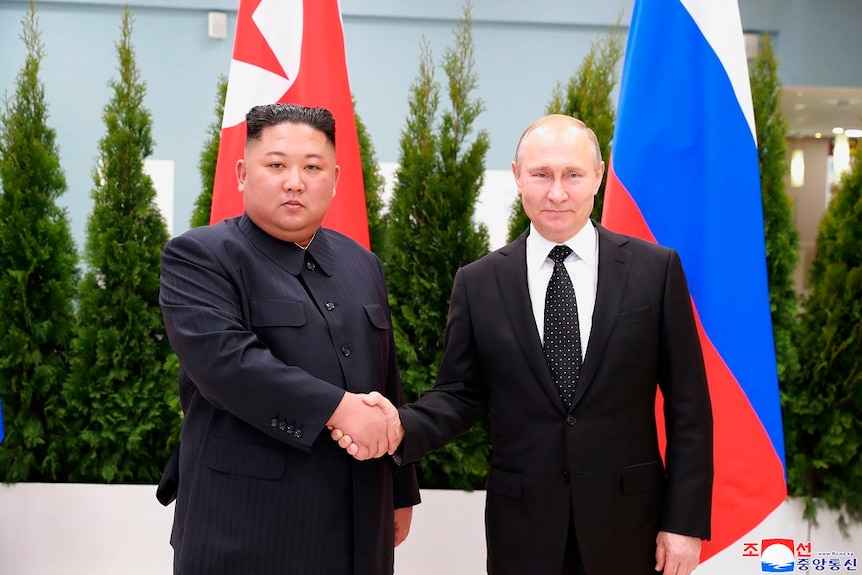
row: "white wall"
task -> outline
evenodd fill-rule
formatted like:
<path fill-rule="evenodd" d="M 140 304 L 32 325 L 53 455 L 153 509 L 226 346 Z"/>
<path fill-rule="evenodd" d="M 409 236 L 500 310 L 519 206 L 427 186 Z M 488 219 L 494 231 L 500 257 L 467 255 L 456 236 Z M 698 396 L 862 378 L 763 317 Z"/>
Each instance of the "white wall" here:
<path fill-rule="evenodd" d="M 149 485 L 36 484 L 24 483 L 0 487 L 0 575 L 168 575 L 171 571 L 173 553 L 169 544 L 173 507 L 163 507 L 155 500 L 155 487 Z M 484 523 L 484 493 L 425 489 L 422 493 L 423 503 L 416 507 L 410 536 L 396 551 L 396 575 L 475 575 L 485 572 Z M 849 540 L 842 538 L 836 526 L 834 514 L 821 512 L 819 516 L 820 527 L 814 527 L 802 521 L 802 506 L 791 500 L 780 507 L 759 526 L 737 543 L 697 568 L 694 575 L 743 575 L 761 573 L 760 557 L 743 557 L 744 543 L 771 538 L 785 538 L 812 544 L 812 553 L 839 554 L 844 558 L 862 555 L 862 526 L 854 526 Z M 620 551 L 625 552 L 625 542 L 620 542 Z M 843 568 L 838 573 L 851 572 Z"/>

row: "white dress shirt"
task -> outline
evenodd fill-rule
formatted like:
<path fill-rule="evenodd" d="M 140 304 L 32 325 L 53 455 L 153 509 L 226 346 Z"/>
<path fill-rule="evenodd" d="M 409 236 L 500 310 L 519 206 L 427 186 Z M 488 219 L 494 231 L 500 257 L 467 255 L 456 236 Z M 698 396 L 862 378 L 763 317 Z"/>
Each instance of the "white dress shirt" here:
<path fill-rule="evenodd" d="M 597 291 L 598 267 L 598 250 L 597 231 L 589 220 L 578 233 L 564 243 L 574 251 L 563 262 L 573 283 L 577 303 L 579 328 L 581 341 L 582 359 L 586 355 Z M 541 236 L 532 225 L 526 241 L 527 280 L 533 313 L 540 338 L 544 344 L 544 310 L 547 287 L 553 271 L 554 262 L 547 257 L 552 248 L 558 244 Z"/>

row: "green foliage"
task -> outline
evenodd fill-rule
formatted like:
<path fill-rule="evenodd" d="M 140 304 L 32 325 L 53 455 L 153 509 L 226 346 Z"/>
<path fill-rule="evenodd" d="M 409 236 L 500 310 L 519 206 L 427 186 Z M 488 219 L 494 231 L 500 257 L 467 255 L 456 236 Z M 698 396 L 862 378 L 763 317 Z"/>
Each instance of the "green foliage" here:
<path fill-rule="evenodd" d="M 389 212 L 384 262 L 388 281 L 398 355 L 406 399 L 413 400 L 433 384 L 443 351 L 443 335 L 455 269 L 488 253 L 488 235 L 486 227 L 474 224 L 473 217 L 484 174 L 484 159 L 489 143 L 488 134 L 480 130 L 470 142 L 474 122 L 484 108 L 480 101 L 470 99 L 470 93 L 477 85 L 473 53 L 471 9 L 469 3 L 464 9 L 464 18 L 454 30 L 455 45 L 445 51 L 442 64 L 448 80 L 448 95 L 452 110 L 444 112 L 438 124 L 439 87 L 434 78 L 432 57 L 427 43 L 423 43 L 419 74 L 411 88 L 410 111 L 400 142 L 400 166 Z M 487 421 L 481 421 L 461 438 L 423 459 L 419 465 L 420 483 L 425 488 L 473 489 L 482 487 L 486 476 L 490 449 Z"/>
<path fill-rule="evenodd" d="M 220 141 L 222 120 L 224 113 L 224 105 L 228 82 L 227 76 L 221 74 L 218 81 L 216 91 L 217 91 L 215 111 L 215 118 L 207 129 L 207 139 L 201 152 L 199 162 L 199 168 L 201 179 L 201 191 L 196 200 L 195 205 L 190 221 L 190 228 L 208 225 L 210 221 L 213 192 Z"/>
<path fill-rule="evenodd" d="M 793 276 L 798 260 L 799 234 L 792 220 L 791 204 L 786 191 L 785 176 L 787 172 L 786 151 L 786 139 L 787 125 L 780 106 L 782 91 L 777 71 L 778 67 L 769 34 L 762 34 L 760 54 L 749 63 L 750 80 L 757 133 L 760 175 L 770 306 L 780 388 L 784 388 L 799 374 L 798 346 L 798 299 L 793 283 Z"/>
<path fill-rule="evenodd" d="M 844 176 L 819 226 L 816 244 L 816 256 L 809 271 L 810 295 L 804 302 L 805 311 L 801 318 L 802 337 L 799 349 L 801 372 L 793 386 L 785 390 L 785 432 L 789 455 L 788 472 L 791 495 L 803 496 L 807 503 L 807 518 L 814 519 L 818 505 L 839 511 L 839 526 L 845 529 L 849 523 L 862 520 L 862 352 L 862 204 L 862 147 L 857 147 L 852 170 Z"/>
<path fill-rule="evenodd" d="M 25 62 L 17 77 L 14 97 L 5 99 L 0 118 L 0 266 L 0 384 L 6 437 L 0 448 L 0 482 L 47 481 L 55 478 L 56 468 L 48 459 L 48 449 L 57 439 L 56 419 L 49 416 L 68 371 L 67 354 L 73 327 L 73 309 L 77 256 L 66 213 L 55 202 L 67 189 L 60 163 L 55 131 L 46 124 L 48 115 L 44 87 L 38 77 L 44 51 L 33 1 L 22 22 L 22 39 L 27 49 Z"/>
<path fill-rule="evenodd" d="M 545 114 L 565 114 L 578 118 L 594 130 L 599 142 L 602 157 L 606 164 L 603 180 L 595 199 L 592 218 L 597 221 L 601 221 L 604 193 L 608 171 L 607 167 L 614 130 L 616 114 L 612 94 L 619 80 L 618 63 L 624 52 L 624 40 L 618 19 L 617 25 L 593 44 L 579 67 L 565 86 L 558 83 L 545 110 Z M 508 237 L 511 242 L 529 226 L 529 221 L 521 205 L 520 196 L 513 203 L 510 215 Z"/>
<path fill-rule="evenodd" d="M 358 138 L 365 194 L 371 250 L 379 255 L 384 252 L 385 230 L 385 222 L 383 214 L 383 201 L 382 197 L 384 186 L 384 179 L 381 173 L 375 157 L 375 150 L 366 127 L 356 111 L 355 99 L 353 99 L 354 114 Z"/>
<path fill-rule="evenodd" d="M 168 238 L 167 227 L 155 204 L 155 192 L 151 179 L 144 172 L 144 159 L 152 153 L 151 116 L 144 106 L 145 87 L 137 68 L 131 41 L 132 19 L 127 8 L 123 14 L 121 39 L 117 44 L 119 79 L 111 81 L 113 96 L 102 112 L 107 131 L 100 142 L 98 163 L 94 170 L 93 209 L 88 220 L 85 258 L 88 268 L 80 288 L 78 324 L 73 345 L 72 371 L 64 391 L 69 413 L 68 457 L 70 481 L 121 483 L 155 483 L 179 433 L 179 419 L 173 399 L 177 375 L 158 305 L 160 253 Z"/>

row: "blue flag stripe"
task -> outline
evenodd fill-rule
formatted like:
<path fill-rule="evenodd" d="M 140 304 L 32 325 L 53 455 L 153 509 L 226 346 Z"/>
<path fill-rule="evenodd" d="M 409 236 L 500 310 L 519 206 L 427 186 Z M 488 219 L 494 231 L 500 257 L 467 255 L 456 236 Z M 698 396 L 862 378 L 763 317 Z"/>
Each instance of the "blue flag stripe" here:
<path fill-rule="evenodd" d="M 626 185 L 658 242 L 679 249 L 704 329 L 738 381 L 768 433 L 781 461 L 785 460 L 765 266 L 762 211 L 756 147 L 724 67 L 679 0 L 649 0 L 656 5 L 636 13 L 630 38 L 645 30 L 661 30 L 661 42 L 639 43 L 635 52 L 627 54 L 613 151 L 616 174 Z M 675 125 L 668 129 L 667 118 L 673 118 Z"/>

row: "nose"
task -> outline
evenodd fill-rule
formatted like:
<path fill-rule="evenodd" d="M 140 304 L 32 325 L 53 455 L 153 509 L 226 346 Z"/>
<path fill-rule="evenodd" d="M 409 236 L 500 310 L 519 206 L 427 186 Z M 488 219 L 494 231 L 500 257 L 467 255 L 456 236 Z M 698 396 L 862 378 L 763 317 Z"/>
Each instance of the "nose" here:
<path fill-rule="evenodd" d="M 283 186 L 286 191 L 301 191 L 305 188 L 300 175 L 300 170 L 295 168 L 286 169 Z"/>
<path fill-rule="evenodd" d="M 562 182 L 559 178 L 554 178 L 551 184 L 550 188 L 548 192 L 548 199 L 554 202 L 561 202 L 567 200 L 567 193 L 564 186 Z"/>

